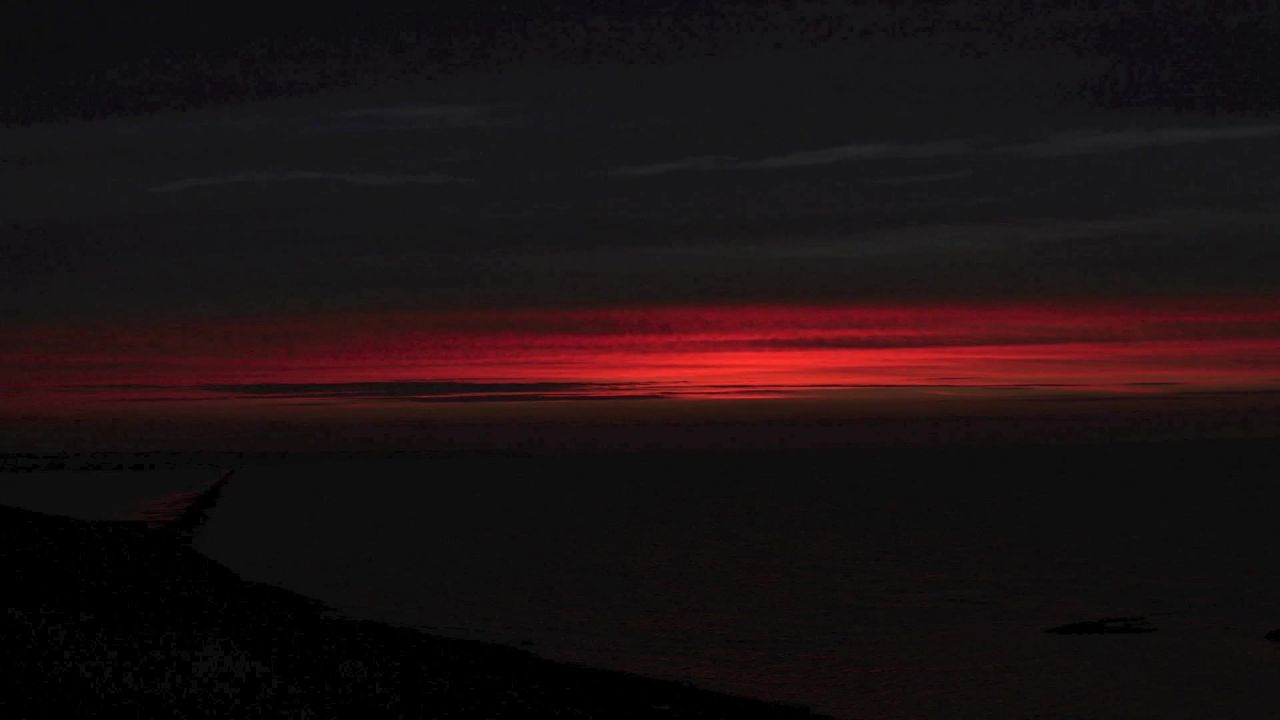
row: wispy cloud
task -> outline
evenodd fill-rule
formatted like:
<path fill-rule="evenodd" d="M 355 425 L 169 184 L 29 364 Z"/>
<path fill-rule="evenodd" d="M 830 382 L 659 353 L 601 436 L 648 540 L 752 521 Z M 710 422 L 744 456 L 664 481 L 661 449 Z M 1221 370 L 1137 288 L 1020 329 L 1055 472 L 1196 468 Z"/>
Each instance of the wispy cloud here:
<path fill-rule="evenodd" d="M 392 130 L 435 129 L 489 127 L 510 124 L 514 120 L 504 114 L 510 109 L 505 106 L 453 104 L 400 104 L 395 105 L 357 108 L 338 112 L 316 124 L 313 129 L 338 132 Z"/>
<path fill-rule="evenodd" d="M 930 159 L 950 157 L 971 152 L 973 143 L 961 141 L 945 141 L 913 144 L 878 143 L 874 144 L 854 144 L 783 154 L 758 160 L 737 163 L 736 167 L 742 169 L 762 169 L 808 167 L 863 160 L 898 159 Z"/>
<path fill-rule="evenodd" d="M 293 383 L 245 383 L 182 385 L 129 384 L 74 386 L 64 389 L 72 392 L 115 393 L 116 398 L 136 402 L 181 402 L 239 398 L 252 398 L 285 402 L 326 400 L 348 402 L 393 401 L 445 403 L 481 402 L 523 402 L 607 399 L 655 399 L 666 397 L 665 393 L 654 391 L 648 383 L 628 382 L 487 382 L 444 380 L 404 380 L 372 382 Z"/>
<path fill-rule="evenodd" d="M 1051 157 L 1096 154 L 1215 142 L 1255 140 L 1280 136 L 1280 124 L 1264 125 L 1081 131 L 1054 134 L 1031 142 L 997 143 L 979 139 L 934 141 L 918 143 L 865 142 L 785 153 L 751 160 L 731 156 L 707 155 L 650 164 L 619 166 L 608 171 L 613 176 L 655 176 L 678 172 L 789 169 L 878 160 L 928 160 L 987 155 L 1009 155 L 1027 157 Z M 958 177 L 958 172 L 910 176 L 926 181 Z"/>
<path fill-rule="evenodd" d="M 998 152 L 1038 157 L 1079 155 L 1114 152 L 1181 145 L 1225 141 L 1259 139 L 1280 136 L 1280 124 L 1250 126 L 1146 129 L 1115 131 L 1061 133 L 1036 142 L 994 148 Z"/>
<path fill-rule="evenodd" d="M 610 170 L 609 174 L 617 176 L 652 176 L 690 170 L 704 170 L 733 169 L 739 165 L 736 159 L 731 156 L 718 156 L 710 155 L 692 157 L 676 161 L 652 164 L 621 166 Z"/>
<path fill-rule="evenodd" d="M 959 171 L 920 174 L 898 175 L 879 177 L 870 180 L 871 184 L 890 186 L 914 185 L 944 182 L 973 176 L 973 171 L 963 170 Z"/>
<path fill-rule="evenodd" d="M 300 182 L 326 182 L 371 187 L 379 187 L 409 185 L 436 185 L 470 182 L 466 179 L 442 173 L 433 173 L 418 175 L 407 175 L 372 173 L 358 173 L 323 171 L 284 171 L 280 172 L 244 172 L 227 175 L 184 178 L 148 188 L 149 192 L 168 193 L 200 188 L 239 184 L 258 184 Z"/>
<path fill-rule="evenodd" d="M 651 164 L 622 166 L 610 170 L 609 174 L 616 176 L 654 176 L 687 171 L 746 170 L 782 169 L 819 166 L 863 160 L 896 159 L 929 159 L 955 156 L 971 151 L 971 144 L 963 141 L 947 141 L 912 144 L 876 143 L 872 144 L 854 144 L 782 154 L 755 160 L 742 160 L 733 156 L 709 155 Z"/>
<path fill-rule="evenodd" d="M 943 257 L 958 253 L 979 253 L 1042 244 L 1097 240 L 1166 240 L 1212 227 L 1221 230 L 1256 221 L 1248 216 L 1241 218 L 1221 213 L 1203 216 L 1190 212 L 1172 212 L 1166 214 L 1131 216 L 1092 220 L 1077 220 L 1066 218 L 1016 222 L 926 223 L 827 235 L 745 238 L 728 241 L 722 240 L 692 241 L 674 245 L 638 245 L 631 248 L 633 253 L 666 258 L 685 256 L 847 260 L 889 256 Z"/>

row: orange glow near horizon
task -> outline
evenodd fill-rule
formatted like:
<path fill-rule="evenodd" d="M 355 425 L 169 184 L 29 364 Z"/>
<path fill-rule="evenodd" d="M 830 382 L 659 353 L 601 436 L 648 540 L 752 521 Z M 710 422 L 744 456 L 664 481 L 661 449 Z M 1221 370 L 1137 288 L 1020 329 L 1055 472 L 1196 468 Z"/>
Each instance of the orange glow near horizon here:
<path fill-rule="evenodd" d="M 0 356 L 12 408 L 126 407 L 143 401 L 187 404 L 217 400 L 252 405 L 326 402 L 335 404 L 548 401 L 635 398 L 678 400 L 781 398 L 825 398 L 850 402 L 861 392 L 899 390 L 917 395 L 948 392 L 1110 394 L 1264 390 L 1280 387 L 1280 301 L 1234 300 L 1205 303 L 852 306 L 733 306 L 355 314 L 101 327 L 19 329 L 18 342 Z"/>

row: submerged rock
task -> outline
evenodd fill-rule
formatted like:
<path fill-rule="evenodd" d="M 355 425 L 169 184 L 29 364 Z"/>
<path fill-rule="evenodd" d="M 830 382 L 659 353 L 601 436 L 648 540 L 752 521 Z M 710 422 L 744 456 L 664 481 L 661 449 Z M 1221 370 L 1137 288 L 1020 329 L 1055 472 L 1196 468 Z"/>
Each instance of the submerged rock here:
<path fill-rule="evenodd" d="M 1070 623 L 1046 629 L 1045 632 L 1055 634 L 1141 634 L 1155 632 L 1156 628 L 1149 623 L 1145 617 L 1139 616 L 1121 617 L 1104 618 L 1096 620 Z"/>

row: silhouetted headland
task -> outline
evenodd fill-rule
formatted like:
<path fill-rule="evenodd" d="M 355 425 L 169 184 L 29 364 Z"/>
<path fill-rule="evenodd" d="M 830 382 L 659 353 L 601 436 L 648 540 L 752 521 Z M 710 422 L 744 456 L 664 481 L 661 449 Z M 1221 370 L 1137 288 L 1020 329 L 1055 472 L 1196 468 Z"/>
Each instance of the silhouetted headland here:
<path fill-rule="evenodd" d="M 1 671 L 11 689 L 0 698 L 0 715 L 10 718 L 45 717 L 449 717 L 466 718 L 535 717 L 665 718 L 814 717 L 808 710 L 729 696 L 670 682 L 552 662 L 513 648 L 428 635 L 414 630 L 342 617 L 317 601 L 264 584 L 249 582 L 181 542 L 182 521 L 163 532 L 140 522 L 91 522 L 0 506 L 0 573 L 6 578 L 5 609 L 0 619 Z M 216 498 L 225 476 L 180 520 L 194 521 Z"/>
<path fill-rule="evenodd" d="M 146 513 L 148 523 L 158 531 L 168 533 L 181 542 L 190 542 L 195 532 L 209 517 L 209 513 L 217 503 L 223 490 L 234 474 L 235 470 L 228 470 L 217 480 L 202 490 L 183 493 L 165 499 Z"/>

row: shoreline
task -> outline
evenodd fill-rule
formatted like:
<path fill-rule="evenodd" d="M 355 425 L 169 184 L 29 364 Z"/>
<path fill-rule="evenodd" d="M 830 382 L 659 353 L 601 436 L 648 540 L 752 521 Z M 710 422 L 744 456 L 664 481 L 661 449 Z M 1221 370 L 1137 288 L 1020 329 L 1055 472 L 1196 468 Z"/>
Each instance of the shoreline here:
<path fill-rule="evenodd" d="M 85 521 L 0 505 L 0 567 L 12 582 L 0 628 L 0 639 L 7 648 L 0 669 L 22 692 L 0 698 L 0 708 L 7 717 L 63 716 L 208 717 L 528 717 L 537 712 L 562 717 L 816 718 L 810 710 L 694 688 L 686 684 L 547 660 L 517 648 L 438 636 L 382 623 L 345 618 L 316 600 L 269 585 L 249 581 L 167 534 L 135 521 Z"/>

